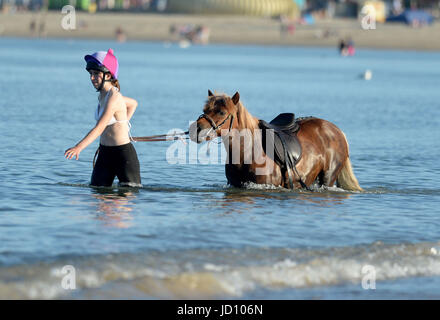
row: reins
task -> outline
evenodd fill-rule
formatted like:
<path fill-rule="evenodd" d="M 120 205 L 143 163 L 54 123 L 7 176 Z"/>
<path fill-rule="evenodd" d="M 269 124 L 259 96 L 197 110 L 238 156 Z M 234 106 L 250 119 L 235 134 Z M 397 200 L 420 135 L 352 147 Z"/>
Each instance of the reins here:
<path fill-rule="evenodd" d="M 132 137 L 132 141 L 146 142 L 163 141 L 169 141 L 185 139 L 189 139 L 189 137 L 182 137 L 189 134 L 189 131 L 185 131 L 187 132 L 169 134 L 165 134 L 149 136 L 136 137 Z"/>
<path fill-rule="evenodd" d="M 179 133 L 175 132 L 172 134 L 165 134 L 148 136 L 136 137 L 132 137 L 132 141 L 147 142 L 165 141 L 169 141 L 189 139 L 189 137 L 183 137 L 189 134 L 189 131 Z M 230 114 L 219 124 L 217 125 L 213 119 L 204 113 L 198 117 L 197 121 L 204 118 L 209 122 L 212 128 L 210 129 L 216 130 L 220 129 L 229 118 L 232 118 L 229 128 L 231 130 L 234 119 L 234 115 Z"/>
<path fill-rule="evenodd" d="M 131 141 L 142 142 L 152 142 L 167 141 L 182 140 L 189 139 L 189 137 L 184 136 L 189 134 L 189 130 L 185 132 L 178 133 L 174 132 L 173 134 L 165 134 L 148 136 L 136 137 L 131 137 Z M 93 160 L 93 168 L 95 167 L 96 159 L 99 153 L 99 147 L 98 147 L 95 153 Z"/>

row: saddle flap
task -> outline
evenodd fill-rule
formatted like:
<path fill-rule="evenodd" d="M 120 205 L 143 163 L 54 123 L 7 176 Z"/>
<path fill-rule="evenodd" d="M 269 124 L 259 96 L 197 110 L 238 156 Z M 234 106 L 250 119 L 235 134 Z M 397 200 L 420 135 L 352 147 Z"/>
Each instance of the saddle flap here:
<path fill-rule="evenodd" d="M 289 126 L 297 130 L 280 130 L 280 127 L 268 124 L 264 121 L 260 119 L 260 128 L 263 129 L 263 148 L 267 155 L 268 153 L 267 147 L 273 147 L 273 156 L 275 161 L 281 166 L 286 168 L 288 167 L 293 168 L 301 157 L 301 146 L 297 138 L 296 133 L 300 128 L 297 122 Z M 265 131 L 268 129 L 274 130 L 272 134 L 269 134 Z"/>
<path fill-rule="evenodd" d="M 288 134 L 283 132 L 278 132 L 275 136 L 280 140 L 283 148 L 276 152 L 278 153 L 283 153 L 282 159 L 285 153 L 289 157 L 282 162 L 286 163 L 290 168 L 293 168 L 299 160 L 301 156 L 301 146 L 296 135 L 296 133 L 292 134 Z"/>

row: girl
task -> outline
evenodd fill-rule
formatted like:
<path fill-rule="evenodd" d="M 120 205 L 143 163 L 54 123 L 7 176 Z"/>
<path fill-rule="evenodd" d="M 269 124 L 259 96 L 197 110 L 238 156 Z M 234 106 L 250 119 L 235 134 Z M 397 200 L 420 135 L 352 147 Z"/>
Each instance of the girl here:
<path fill-rule="evenodd" d="M 75 146 L 66 150 L 65 155 L 66 159 L 78 158 L 81 151 L 94 141 L 99 136 L 101 135 L 98 158 L 92 174 L 91 181 L 91 186 L 111 186 L 116 175 L 121 186 L 141 187 L 140 168 L 136 151 L 130 140 L 129 130 L 131 126 L 129 122 L 138 104 L 136 100 L 124 96 L 119 92 L 120 88 L 117 78 L 118 74 L 118 62 L 111 48 L 107 52 L 103 51 L 99 51 L 91 55 L 86 55 L 84 58 L 87 64 L 86 69 L 90 74 L 91 83 L 100 94 L 98 98 L 99 102 L 95 114 L 95 118 L 97 122 L 94 128 Z"/>

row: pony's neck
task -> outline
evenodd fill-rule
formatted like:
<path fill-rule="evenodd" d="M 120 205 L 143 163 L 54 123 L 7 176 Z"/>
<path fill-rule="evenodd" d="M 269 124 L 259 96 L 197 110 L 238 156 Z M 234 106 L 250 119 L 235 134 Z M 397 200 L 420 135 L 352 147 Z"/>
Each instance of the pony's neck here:
<path fill-rule="evenodd" d="M 223 138 L 224 145 L 228 155 L 229 164 L 240 165 L 247 163 L 246 157 L 252 159 L 255 147 L 256 148 L 262 149 L 262 142 L 260 137 L 254 136 L 259 133 L 255 129 L 259 129 L 259 120 L 250 114 L 244 106 L 240 102 L 237 104 L 238 110 L 234 117 L 234 122 L 231 131 L 225 136 Z"/>

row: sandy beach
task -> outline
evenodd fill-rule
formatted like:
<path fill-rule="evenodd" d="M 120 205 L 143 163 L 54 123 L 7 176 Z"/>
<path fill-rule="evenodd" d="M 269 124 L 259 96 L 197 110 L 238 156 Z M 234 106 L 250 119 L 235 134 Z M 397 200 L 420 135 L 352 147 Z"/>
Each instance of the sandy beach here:
<path fill-rule="evenodd" d="M 281 34 L 279 20 L 267 18 L 232 16 L 208 16 L 134 13 L 101 13 L 93 14 L 76 12 L 76 30 L 64 30 L 60 24 L 64 16 L 61 12 L 52 12 L 42 13 L 0 13 L 0 37 L 35 37 L 60 38 L 103 38 L 108 39 L 115 38 L 115 32 L 118 27 L 122 28 L 128 40 L 159 41 L 177 41 L 176 36 L 171 35 L 169 31 L 172 24 L 182 25 L 187 24 L 203 25 L 209 28 L 210 32 L 209 43 L 246 44 L 300 46 L 326 46 L 335 47 L 341 38 L 351 36 L 358 48 L 373 48 L 440 51 L 440 23 L 428 27 L 414 28 L 401 24 L 377 24 L 376 30 L 362 30 L 360 22 L 353 19 L 345 19 L 319 20 L 313 25 L 297 25 L 294 34 Z M 33 32 L 30 27 L 35 20 L 35 27 Z"/>

